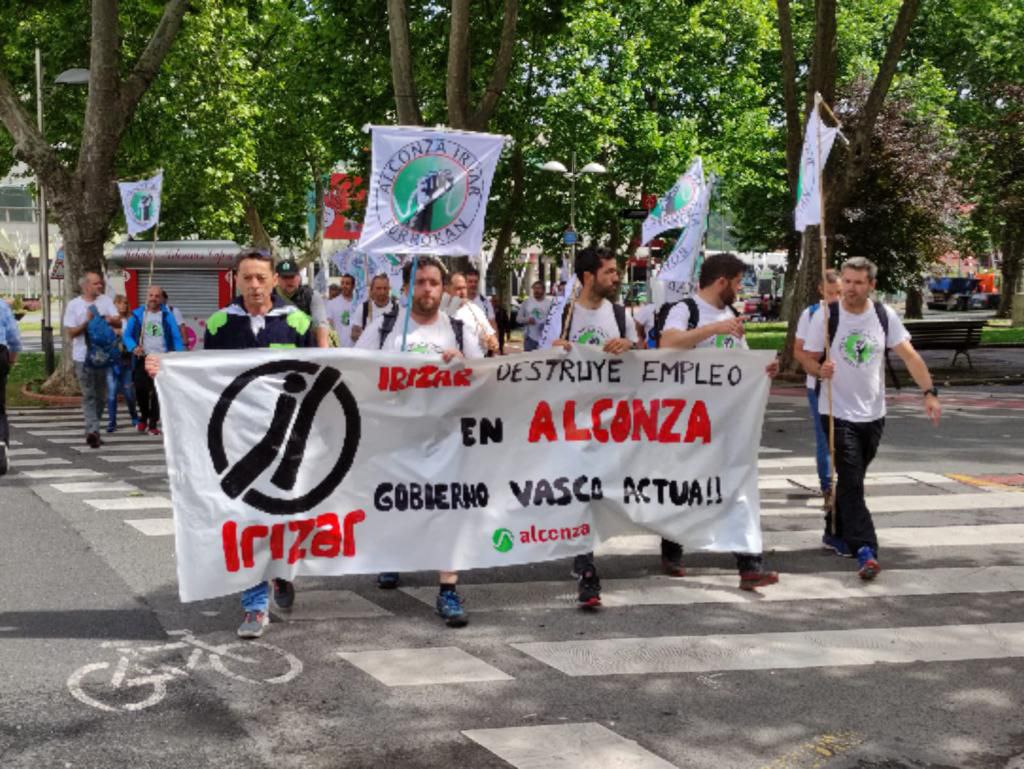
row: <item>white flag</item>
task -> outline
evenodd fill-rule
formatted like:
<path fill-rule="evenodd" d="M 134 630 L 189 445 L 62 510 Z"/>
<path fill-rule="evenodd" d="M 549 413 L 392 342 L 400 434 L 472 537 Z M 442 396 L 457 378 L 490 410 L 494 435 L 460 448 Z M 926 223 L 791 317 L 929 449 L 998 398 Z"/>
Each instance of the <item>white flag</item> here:
<path fill-rule="evenodd" d="M 646 244 L 657 235 L 667 230 L 685 227 L 691 212 L 697 203 L 704 185 L 704 175 L 701 157 L 697 157 L 684 175 L 680 176 L 676 183 L 660 199 L 642 224 L 642 244 Z"/>
<path fill-rule="evenodd" d="M 478 256 L 480 252 L 487 204 L 493 174 L 505 140 L 504 136 L 403 126 L 372 126 L 372 169 L 366 215 L 357 249 L 370 254 L 407 253 Z"/>
<path fill-rule="evenodd" d="M 158 224 L 161 204 L 161 195 L 163 170 L 151 178 L 132 182 L 119 182 L 118 186 L 121 198 L 129 236 L 145 231 Z"/>
<path fill-rule="evenodd" d="M 696 205 L 691 208 L 690 216 L 685 224 L 685 229 L 677 241 L 675 246 L 658 274 L 658 280 L 665 282 L 687 282 L 691 283 L 697 255 L 698 256 L 706 229 L 711 193 L 714 185 L 709 183 L 703 187 Z"/>
<path fill-rule="evenodd" d="M 821 122 L 817 103 L 808 117 L 800 165 L 795 216 L 795 229 L 802 232 L 808 227 L 821 224 L 821 197 L 819 191 L 819 162 L 824 167 L 839 129 L 835 127 L 828 127 Z"/>
<path fill-rule="evenodd" d="M 571 274 L 561 296 L 556 296 L 550 305 L 538 349 L 550 348 L 555 340 L 561 337 L 564 312 L 568 302 L 572 301 L 573 293 L 576 287 L 576 275 Z"/>

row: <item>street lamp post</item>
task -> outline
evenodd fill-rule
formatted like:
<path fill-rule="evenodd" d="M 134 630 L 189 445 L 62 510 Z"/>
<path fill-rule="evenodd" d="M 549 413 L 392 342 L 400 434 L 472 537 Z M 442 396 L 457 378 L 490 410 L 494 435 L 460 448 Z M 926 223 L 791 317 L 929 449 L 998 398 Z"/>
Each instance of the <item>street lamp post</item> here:
<path fill-rule="evenodd" d="M 55 355 L 50 300 L 50 293 L 48 237 L 48 220 L 44 187 L 37 177 L 39 216 L 39 223 L 41 298 L 43 320 L 41 332 L 41 345 L 43 350 L 47 375 L 52 374 L 55 369 Z M 40 136 L 44 136 L 44 110 L 42 86 L 43 82 L 43 70 L 41 50 L 37 47 L 35 51 L 37 126 Z M 71 69 L 61 73 L 54 81 L 59 84 L 88 84 L 89 69 Z"/>
<path fill-rule="evenodd" d="M 559 173 L 566 177 L 570 180 L 570 229 L 575 237 L 571 244 L 571 268 L 574 268 L 578 237 L 575 225 L 575 193 L 576 181 L 582 174 L 591 173 L 602 174 L 608 172 L 604 166 L 595 162 L 588 163 L 577 171 L 576 164 L 576 152 L 572 151 L 571 168 L 567 169 L 561 162 L 553 160 L 545 162 L 541 167 L 542 170 Z"/>

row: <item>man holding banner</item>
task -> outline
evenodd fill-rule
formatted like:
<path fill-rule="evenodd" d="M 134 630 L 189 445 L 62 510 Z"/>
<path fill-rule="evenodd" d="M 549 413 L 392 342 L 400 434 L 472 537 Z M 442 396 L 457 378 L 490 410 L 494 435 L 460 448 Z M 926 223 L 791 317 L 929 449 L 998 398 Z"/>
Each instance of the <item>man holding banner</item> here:
<path fill-rule="evenodd" d="M 387 314 L 372 322 L 360 336 L 355 348 L 365 350 L 385 350 L 391 352 L 409 352 L 440 357 L 446 364 L 455 359 L 477 359 L 485 357 L 477 339 L 462 322 L 440 311 L 444 280 L 444 268 L 441 262 L 429 256 L 420 256 L 403 267 L 403 279 L 406 293 L 410 296 L 408 311 L 395 314 Z M 463 627 L 469 622 L 457 590 L 458 572 L 442 570 L 439 574 L 439 593 L 436 600 L 436 610 L 449 627 Z M 396 572 L 383 572 L 378 575 L 378 586 L 385 589 L 397 588 L 400 575 Z M 415 267 L 414 285 L 410 285 Z"/>
<path fill-rule="evenodd" d="M 664 330 L 660 336 L 660 347 L 677 349 L 714 348 L 723 350 L 748 349 L 744 334 L 743 316 L 739 316 L 731 304 L 736 301 L 746 265 L 732 253 L 719 253 L 708 258 L 702 266 L 699 279 L 699 289 L 694 297 L 685 299 L 675 304 L 668 313 Z M 735 553 L 740 580 L 739 589 L 750 591 L 779 582 L 777 572 L 765 570 L 762 553 Z M 663 568 L 670 576 L 685 577 L 682 545 L 664 538 L 661 543 Z M 766 370 L 769 377 L 774 377 L 778 371 L 778 361 L 773 361 Z"/>
<path fill-rule="evenodd" d="M 635 326 L 627 317 L 625 307 L 612 301 L 618 297 L 621 278 L 614 256 L 605 248 L 588 247 L 576 254 L 575 271 L 580 288 L 577 298 L 566 306 L 561 320 L 562 334 L 552 345 L 568 350 L 575 344 L 595 346 L 612 355 L 620 355 L 635 347 L 638 340 Z M 578 589 L 577 604 L 582 608 L 595 608 L 601 605 L 601 589 L 593 552 L 588 552 L 575 557 L 572 572 L 577 581 Z"/>
<path fill-rule="evenodd" d="M 233 266 L 235 281 L 242 294 L 229 305 L 213 314 L 207 321 L 204 345 L 206 350 L 233 350 L 271 347 L 281 349 L 317 346 L 311 318 L 293 304 L 285 301 L 276 293 L 278 278 L 269 252 L 255 249 L 244 249 L 236 255 Z M 269 621 L 269 592 L 267 582 L 263 581 L 243 591 L 241 600 L 244 616 L 237 633 L 240 638 L 250 639 L 261 637 Z M 273 584 L 275 603 L 282 609 L 290 609 L 294 602 L 295 590 L 291 581 L 275 577 Z M 160 356 L 148 355 L 145 362 L 146 371 L 155 378 L 160 368 Z M 256 446 L 252 453 L 253 463 L 245 472 L 256 477 L 267 468 L 254 465 L 259 458 Z"/>

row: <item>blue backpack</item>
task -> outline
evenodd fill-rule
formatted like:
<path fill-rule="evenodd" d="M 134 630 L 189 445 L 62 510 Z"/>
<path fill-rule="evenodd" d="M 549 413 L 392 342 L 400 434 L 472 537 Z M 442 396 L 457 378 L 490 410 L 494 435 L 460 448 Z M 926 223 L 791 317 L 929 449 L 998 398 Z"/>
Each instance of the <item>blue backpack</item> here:
<path fill-rule="evenodd" d="M 92 368 L 106 368 L 119 361 L 120 355 L 118 344 L 118 336 L 104 317 L 96 310 L 95 306 L 90 306 L 91 317 L 86 328 L 86 340 L 87 348 L 85 366 Z"/>

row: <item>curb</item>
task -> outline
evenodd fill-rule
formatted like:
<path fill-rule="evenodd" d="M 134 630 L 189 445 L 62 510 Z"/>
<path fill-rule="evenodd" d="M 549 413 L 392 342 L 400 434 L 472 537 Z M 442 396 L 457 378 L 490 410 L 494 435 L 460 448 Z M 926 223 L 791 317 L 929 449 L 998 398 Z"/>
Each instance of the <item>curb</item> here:
<path fill-rule="evenodd" d="M 81 396 L 69 396 L 49 395 L 29 390 L 27 383 L 21 387 L 20 393 L 28 399 L 37 401 L 48 406 L 80 406 L 82 401 Z"/>

